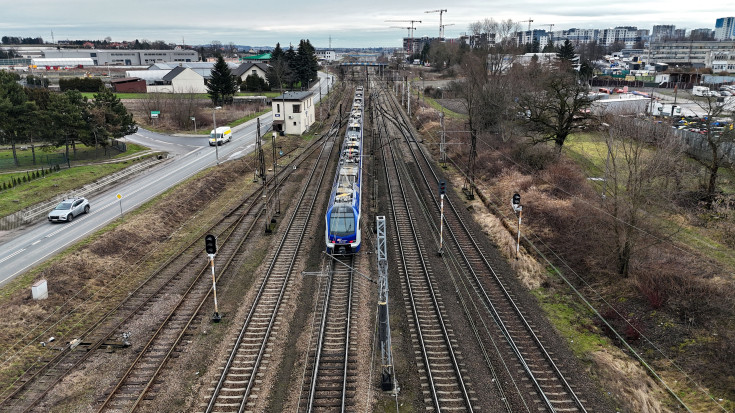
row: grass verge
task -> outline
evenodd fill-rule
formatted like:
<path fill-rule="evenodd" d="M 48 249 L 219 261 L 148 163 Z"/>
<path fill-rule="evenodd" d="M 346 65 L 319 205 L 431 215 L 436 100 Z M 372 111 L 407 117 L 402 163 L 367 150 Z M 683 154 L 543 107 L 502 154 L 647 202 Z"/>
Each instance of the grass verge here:
<path fill-rule="evenodd" d="M 105 176 L 119 171 L 137 162 L 129 160 L 120 162 L 80 166 L 62 170 L 0 192 L 0 216 L 5 216 L 41 202 L 51 199 L 58 195 L 72 191 Z M 5 174 L 0 176 L 0 180 L 7 181 L 14 176 L 25 176 L 25 174 Z"/>
<path fill-rule="evenodd" d="M 446 108 L 441 105 L 434 99 L 429 97 L 423 96 L 425 103 L 436 110 L 441 112 L 449 118 L 456 119 L 467 119 L 468 117 L 467 115 L 461 114 L 450 110 Z"/>

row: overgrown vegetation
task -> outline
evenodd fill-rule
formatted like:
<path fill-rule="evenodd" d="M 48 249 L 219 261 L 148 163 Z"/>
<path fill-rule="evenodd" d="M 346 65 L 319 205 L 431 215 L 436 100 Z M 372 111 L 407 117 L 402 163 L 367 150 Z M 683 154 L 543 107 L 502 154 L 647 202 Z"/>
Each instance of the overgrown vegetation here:
<path fill-rule="evenodd" d="M 598 364 L 600 357 L 590 355 L 591 349 L 616 344 L 623 347 L 618 335 L 640 353 L 663 377 L 684 379 L 672 384 L 695 411 L 713 411 L 719 408 L 710 397 L 721 398 L 726 409 L 732 409 L 735 398 L 735 367 L 721 356 L 735 353 L 735 298 L 731 293 L 735 285 L 733 252 L 735 229 L 735 207 L 730 168 L 701 159 L 697 164 L 688 157 L 668 125 L 656 126 L 648 120 L 617 115 L 603 120 L 590 114 L 584 78 L 587 74 L 570 70 L 571 44 L 557 51 L 563 62 L 549 65 L 533 60 L 524 67 L 511 58 L 493 59 L 490 31 L 503 56 L 519 52 L 503 42 L 501 24 L 488 20 L 472 25 L 475 44 L 457 49 L 455 55 L 427 54 L 443 60 L 436 68 L 461 74 L 465 79 L 452 87 L 453 96 L 464 100 L 470 121 L 445 117 L 449 159 L 465 176 L 465 185 L 474 185 L 501 215 L 512 215 L 508 202 L 514 192 L 522 194 L 524 202 L 523 216 L 528 238 L 570 279 L 617 334 L 574 300 L 563 283 L 553 282 L 554 276 L 548 273 L 538 296 L 565 336 L 591 344 L 574 346 L 579 355 Z M 438 159 L 438 123 L 426 107 L 414 110 L 418 126 Z M 719 141 L 706 138 L 715 160 L 722 160 L 722 145 L 731 139 L 727 133 L 714 135 Z M 636 410 L 621 389 L 617 400 L 629 409 Z M 582 58 L 599 54 L 594 45 L 585 47 Z M 721 110 L 710 118 L 731 116 Z M 662 398 L 661 404 L 672 406 L 675 402 Z M 691 379 L 681 376 L 680 367 Z"/>

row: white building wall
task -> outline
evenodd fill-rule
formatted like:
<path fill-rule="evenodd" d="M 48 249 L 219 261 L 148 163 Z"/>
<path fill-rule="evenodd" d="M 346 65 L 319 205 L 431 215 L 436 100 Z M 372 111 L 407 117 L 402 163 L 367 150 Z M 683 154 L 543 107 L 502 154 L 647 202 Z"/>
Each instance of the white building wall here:
<path fill-rule="evenodd" d="M 286 134 L 301 135 L 315 122 L 315 109 L 312 96 L 300 101 L 279 101 L 274 99 L 272 103 L 273 112 L 274 116 L 274 120 L 284 120 L 284 130 Z M 299 112 L 294 112 L 294 105 L 299 105 Z"/>
<path fill-rule="evenodd" d="M 190 69 L 186 69 L 173 79 L 171 82 L 173 89 L 173 93 L 207 93 L 203 77 L 197 73 Z"/>

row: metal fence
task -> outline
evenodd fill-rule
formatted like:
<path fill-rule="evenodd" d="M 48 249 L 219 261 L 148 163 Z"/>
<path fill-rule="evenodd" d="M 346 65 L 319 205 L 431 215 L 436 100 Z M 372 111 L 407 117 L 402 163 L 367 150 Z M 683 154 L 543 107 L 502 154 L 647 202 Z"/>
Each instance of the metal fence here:
<path fill-rule="evenodd" d="M 709 161 L 712 157 L 712 153 L 708 143 L 706 135 L 688 130 L 684 129 L 675 129 L 671 128 L 672 132 L 677 136 L 682 139 L 685 145 L 685 151 L 691 156 L 695 158 Z M 735 144 L 732 142 L 723 142 L 719 144 L 719 150 L 725 164 L 730 165 L 735 165 Z M 670 128 L 668 126 L 642 119 L 633 119 L 637 128 Z"/>
<path fill-rule="evenodd" d="M 77 163 L 111 158 L 127 151 L 126 143 L 116 140 L 114 140 L 106 149 L 101 147 L 94 150 L 77 151 L 76 153 L 70 149 L 68 162 L 65 153 L 47 153 L 43 151 L 42 146 L 35 146 L 35 157 L 27 154 L 33 149 L 31 147 L 23 145 L 16 146 L 16 151 L 20 154 L 17 165 L 14 158 L 4 159 L 0 159 L 0 171 L 5 171 L 46 168 L 57 165 L 63 168 L 72 163 Z"/>

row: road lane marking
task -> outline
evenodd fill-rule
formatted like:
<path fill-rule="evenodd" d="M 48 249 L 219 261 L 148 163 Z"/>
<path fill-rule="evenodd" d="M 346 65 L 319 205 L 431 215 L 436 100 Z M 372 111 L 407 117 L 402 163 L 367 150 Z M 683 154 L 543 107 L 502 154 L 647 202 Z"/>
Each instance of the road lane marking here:
<path fill-rule="evenodd" d="M 0 263 L 4 262 L 9 259 L 25 251 L 25 248 L 23 248 L 1 259 L 0 258 Z"/>

